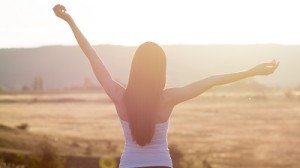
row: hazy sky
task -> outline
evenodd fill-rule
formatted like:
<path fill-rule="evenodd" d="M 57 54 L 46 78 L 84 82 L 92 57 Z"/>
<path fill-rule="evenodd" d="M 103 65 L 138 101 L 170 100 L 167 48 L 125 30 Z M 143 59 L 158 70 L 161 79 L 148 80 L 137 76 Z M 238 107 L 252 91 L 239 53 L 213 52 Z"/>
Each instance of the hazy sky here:
<path fill-rule="evenodd" d="M 294 0 L 193 0 L 93 0 L 0 0 L 0 48 L 13 47 L 33 47 L 45 45 L 68 45 L 77 44 L 67 24 L 55 17 L 51 7 L 58 3 L 65 5 L 68 11 L 73 17 L 79 27 L 93 45 L 100 44 L 109 44 L 136 45 L 145 41 L 149 40 L 164 44 L 240 44 L 267 43 L 290 44 L 300 44 L 300 0 Z"/>

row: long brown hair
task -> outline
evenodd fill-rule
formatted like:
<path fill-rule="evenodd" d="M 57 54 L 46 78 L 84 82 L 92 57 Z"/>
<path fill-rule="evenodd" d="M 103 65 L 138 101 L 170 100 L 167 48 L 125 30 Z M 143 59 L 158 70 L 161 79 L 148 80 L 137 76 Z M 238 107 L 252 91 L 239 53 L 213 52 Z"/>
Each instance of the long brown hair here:
<path fill-rule="evenodd" d="M 162 92 L 165 86 L 166 80 L 166 58 L 165 54 L 163 50 L 160 46 L 155 43 L 151 42 L 145 42 L 137 48 L 134 57 L 132 61 L 130 74 L 128 84 L 126 90 L 124 94 L 124 99 L 128 120 L 130 126 L 131 132 L 132 137 L 135 142 L 141 146 L 143 146 L 150 143 L 155 131 L 155 121 L 157 114 L 157 109 L 159 105 L 161 98 Z"/>

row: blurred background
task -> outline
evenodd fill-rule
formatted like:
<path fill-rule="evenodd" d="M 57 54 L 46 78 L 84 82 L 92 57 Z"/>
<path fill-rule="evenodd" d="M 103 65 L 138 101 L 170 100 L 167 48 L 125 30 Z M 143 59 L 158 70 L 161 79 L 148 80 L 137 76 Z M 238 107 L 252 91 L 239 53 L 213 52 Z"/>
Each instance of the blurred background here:
<path fill-rule="evenodd" d="M 113 105 L 95 78 L 88 61 L 78 46 L 68 25 L 54 15 L 52 9 L 55 4 L 66 5 L 67 11 L 96 50 L 115 80 L 126 86 L 128 78 L 131 60 L 137 46 L 146 41 L 154 41 L 162 46 L 167 56 L 167 87 L 179 87 L 212 75 L 243 71 L 263 62 L 270 62 L 274 59 L 281 63 L 275 74 L 265 77 L 255 77 L 212 89 L 198 97 L 178 105 L 174 110 L 170 123 L 168 140 L 174 167 L 221 168 L 298 167 L 300 163 L 299 137 L 300 113 L 300 65 L 300 25 L 297 20 L 300 14 L 298 1 L 286 0 L 262 0 L 240 1 L 236 0 L 184 1 L 159 1 L 117 0 L 105 1 L 79 0 L 75 1 L 65 0 L 12 0 L 8 1 L 0 0 L 0 167 L 76 167 L 88 166 L 92 168 L 109 166 L 116 167 L 124 146 L 124 141 L 119 121 Z"/>

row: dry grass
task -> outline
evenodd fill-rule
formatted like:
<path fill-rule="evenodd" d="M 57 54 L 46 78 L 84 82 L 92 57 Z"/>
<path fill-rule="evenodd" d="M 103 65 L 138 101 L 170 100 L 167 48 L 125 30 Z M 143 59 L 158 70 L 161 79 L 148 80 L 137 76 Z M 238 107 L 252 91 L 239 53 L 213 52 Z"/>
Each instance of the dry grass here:
<path fill-rule="evenodd" d="M 223 95 L 210 93 L 184 103 L 175 108 L 170 123 L 168 143 L 177 145 L 184 155 L 185 167 L 199 167 L 206 164 L 214 168 L 265 168 L 270 167 L 275 168 L 298 167 L 300 163 L 300 112 L 300 98 L 286 98 L 285 93 L 259 94 L 225 94 Z M 120 154 L 123 147 L 123 137 L 118 119 L 113 105 L 108 103 L 106 95 L 88 94 L 72 94 L 66 95 L 60 94 L 50 95 L 1 95 L 0 114 L 0 123 L 14 127 L 26 122 L 29 126 L 29 132 L 45 135 L 51 135 L 53 143 L 60 142 L 57 146 L 60 153 L 69 154 L 99 156 L 104 153 L 110 153 Z M 0 138 L 5 139 L 5 134 L 1 133 Z M 24 99 L 27 101 L 12 101 L 17 99 Z M 77 101 L 54 101 L 58 100 L 75 100 Z M 6 99 L 13 100 L 8 103 Z"/>

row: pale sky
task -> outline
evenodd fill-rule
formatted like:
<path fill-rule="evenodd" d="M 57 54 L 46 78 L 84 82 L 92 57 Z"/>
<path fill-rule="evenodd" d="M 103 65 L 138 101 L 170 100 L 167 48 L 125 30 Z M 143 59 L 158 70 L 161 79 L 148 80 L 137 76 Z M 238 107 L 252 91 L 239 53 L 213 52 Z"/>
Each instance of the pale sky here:
<path fill-rule="evenodd" d="M 67 10 L 71 15 L 81 30 L 86 36 L 92 45 L 103 44 L 132 45 L 137 45 L 145 41 L 154 41 L 161 44 L 263 44 L 268 43 L 287 44 L 300 44 L 300 0 L 204 0 L 165 0 L 0 0 L 0 48 L 19 47 L 36 47 L 46 45 L 74 45 L 76 42 L 67 24 L 55 17 L 52 8 L 55 4 L 59 3 L 66 6 Z"/>

